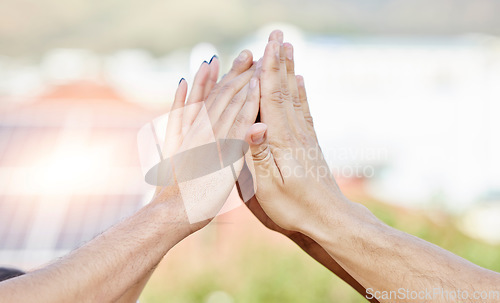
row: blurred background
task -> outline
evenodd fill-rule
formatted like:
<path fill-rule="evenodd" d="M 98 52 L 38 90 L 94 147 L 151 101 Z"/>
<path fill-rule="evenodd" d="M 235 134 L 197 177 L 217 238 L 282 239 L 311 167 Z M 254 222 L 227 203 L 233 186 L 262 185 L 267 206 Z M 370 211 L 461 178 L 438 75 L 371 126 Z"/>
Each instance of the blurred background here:
<path fill-rule="evenodd" d="M 364 204 L 386 223 L 434 243 L 487 268 L 500 272 L 500 38 L 499 0 L 372 0 L 261 0 L 165 1 L 0 0 L 0 265 L 32 270 L 71 251 L 150 201 L 152 190 L 144 181 L 137 152 L 136 135 L 141 126 L 168 110 L 180 77 L 190 80 L 202 61 L 218 54 L 224 74 L 237 54 L 244 48 L 252 50 L 256 59 L 261 56 L 270 31 L 279 27 L 295 47 L 296 71 L 304 75 L 311 109 L 322 148 L 343 192 L 353 200 Z M 174 248 L 162 262 L 141 297 L 141 302 L 364 302 L 363 298 L 282 236 L 265 229 L 243 206 L 219 217 L 212 223 Z"/>

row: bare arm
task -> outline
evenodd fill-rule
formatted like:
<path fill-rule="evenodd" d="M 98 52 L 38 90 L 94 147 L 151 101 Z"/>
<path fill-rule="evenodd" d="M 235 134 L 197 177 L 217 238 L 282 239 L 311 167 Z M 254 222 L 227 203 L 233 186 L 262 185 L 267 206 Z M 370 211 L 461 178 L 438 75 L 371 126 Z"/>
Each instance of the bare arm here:
<path fill-rule="evenodd" d="M 205 101 L 216 84 L 218 79 L 219 69 L 219 59 L 214 55 L 208 64 L 204 62 L 200 67 L 193 81 L 193 90 L 192 90 L 189 98 L 191 103 L 195 103 Z M 155 266 L 141 278 L 116 301 L 118 303 L 133 303 L 137 302 L 144 288 L 154 272 L 156 266 Z M 248 65 L 244 62 L 237 62 L 235 66 L 233 66 L 233 72 L 229 75 L 229 79 L 232 79 L 237 76 L 241 72 L 245 70 Z M 161 188 L 157 189 L 161 191 Z"/>
<path fill-rule="evenodd" d="M 228 188 L 227 193 L 220 191 L 214 194 L 201 186 L 180 195 L 180 185 L 172 178 L 174 185 L 158 187 L 152 202 L 131 217 L 116 225 L 70 254 L 46 267 L 0 283 L 0 297 L 2 302 L 111 302 L 133 300 L 139 295 L 153 270 L 169 250 L 185 237 L 208 224 L 212 218 L 208 216 L 199 221 L 194 222 L 189 220 L 185 204 L 188 200 L 196 203 L 197 191 L 208 192 L 206 201 L 208 205 L 195 205 L 194 210 L 202 207 L 218 210 L 222 206 L 234 184 L 234 179 L 230 178 L 227 183 L 217 182 L 216 187 Z M 187 85 L 184 80 L 179 83 L 173 108 L 178 110 L 169 121 L 167 129 L 167 144 L 173 154 L 179 153 L 179 148 L 204 143 L 203 139 L 198 136 L 202 131 L 213 132 L 212 137 L 224 139 L 228 137 L 242 140 L 248 127 L 254 121 L 258 111 L 258 79 L 254 79 L 247 85 L 254 72 L 252 68 L 252 53 L 245 51 L 245 55 L 234 61 L 233 68 L 208 94 L 207 104 L 216 104 L 207 110 L 207 115 L 218 123 L 214 126 L 201 123 L 199 115 L 192 111 L 183 111 L 184 105 L 204 101 L 203 96 L 207 94 L 205 85 L 194 86 L 186 103 Z M 199 169 L 177 161 L 176 172 Z M 211 72 L 206 62 L 200 67 L 205 81 L 210 78 Z M 241 122 L 237 125 L 233 123 L 236 119 Z"/>
<path fill-rule="evenodd" d="M 16 278 L 0 283 L 0 293 L 3 302 L 111 302 L 117 299 L 156 266 L 169 249 L 190 233 L 189 225 L 176 222 L 186 222 L 178 208 L 172 206 L 178 204 L 175 194 L 168 194 L 168 199 L 164 201 L 151 203 L 142 209 L 137 214 L 118 224 L 77 250 L 51 265 Z"/>
<path fill-rule="evenodd" d="M 364 296 L 366 295 L 366 289 L 343 268 L 335 260 L 324 248 L 311 238 L 301 233 L 283 229 L 273 222 L 265 213 L 254 195 L 246 204 L 253 214 L 268 228 L 282 234 L 290 239 L 298 245 L 305 252 L 353 288 L 359 293 Z M 245 178 L 244 174 L 249 171 L 244 170 L 243 173 L 240 177 L 239 182 L 246 180 L 250 182 L 251 178 Z M 374 297 L 369 302 L 378 302 Z"/>
<path fill-rule="evenodd" d="M 457 297 L 451 301 L 499 302 L 500 298 L 500 274 L 479 267 L 447 251 L 420 239 L 388 227 L 376 218 L 364 207 L 346 199 L 335 182 L 318 144 L 309 110 L 302 79 L 297 78 L 298 92 L 287 76 L 290 70 L 287 46 L 276 40 L 271 40 L 265 49 L 261 78 L 261 123 L 253 125 L 246 136 L 251 148 L 257 183 L 256 198 L 267 216 L 282 229 L 298 232 L 309 237 L 317 243 L 351 276 L 366 288 L 368 297 L 378 297 L 380 302 L 409 301 L 450 301 L 438 296 L 421 298 L 427 289 L 433 292 L 435 288 L 449 294 L 476 295 L 478 290 L 484 297 L 479 300 L 475 297 Z M 384 295 L 375 291 L 394 291 L 392 298 Z M 397 296 L 400 289 L 406 297 Z"/>
<path fill-rule="evenodd" d="M 143 277 L 135 284 L 123 294 L 120 297 L 116 302 L 119 303 L 136 303 L 139 299 L 140 296 L 144 289 L 144 288 L 151 277 L 153 273 L 156 268 L 156 266 L 155 266 Z"/>
<path fill-rule="evenodd" d="M 357 291 L 357 292 L 365 297 L 366 291 L 365 287 L 361 284 L 352 276 L 333 258 L 328 253 L 323 247 L 309 237 L 304 235 L 305 234 L 298 233 L 288 236 L 293 241 L 300 247 L 308 254 L 317 261 L 324 266 L 341 279 L 348 284 Z M 374 302 L 378 302 L 377 298 L 372 298 L 367 301 Z"/>
<path fill-rule="evenodd" d="M 315 239 L 355 278 L 368 288 L 367 297 L 381 297 L 391 291 L 396 292 L 392 294 L 392 299 L 380 301 L 394 301 L 395 298 L 406 301 L 411 301 L 412 296 L 419 296 L 413 301 L 431 300 L 435 302 L 463 301 L 474 302 L 498 302 L 500 298 L 500 274 L 480 267 L 437 246 L 418 238 L 392 228 L 383 223 L 374 216 L 363 206 L 344 200 L 341 207 L 336 206 L 337 202 L 325 203 L 325 207 L 318 213 L 319 217 L 307 224 L 307 233 Z M 330 201 L 338 200 L 338 197 L 330 196 Z"/>
<path fill-rule="evenodd" d="M 347 283 L 362 295 L 366 294 L 366 289 L 338 264 L 321 246 L 309 237 L 301 233 L 282 228 L 275 223 L 265 212 L 260 205 L 258 199 L 254 195 L 246 204 L 252 212 L 265 226 L 286 236 L 292 240 L 308 254 L 321 264 L 327 268 L 345 282 Z M 273 31 L 269 37 L 269 41 L 274 41 L 283 45 L 284 57 L 282 62 L 286 70 L 286 79 L 291 97 L 295 99 L 296 104 L 293 108 L 293 113 L 302 119 L 304 125 L 306 125 L 306 120 L 309 114 L 308 108 L 304 108 L 304 106 L 300 105 L 301 99 L 306 104 L 306 96 L 303 79 L 295 75 L 293 52 L 293 46 L 288 43 L 283 44 L 283 33 L 280 31 Z M 240 174 L 237 184 L 241 198 L 241 191 L 240 186 L 247 188 L 254 188 L 251 173 L 247 166 Z M 262 68 L 259 63 L 256 74 L 261 77 Z M 379 302 L 375 299 L 371 299 L 370 302 Z"/>

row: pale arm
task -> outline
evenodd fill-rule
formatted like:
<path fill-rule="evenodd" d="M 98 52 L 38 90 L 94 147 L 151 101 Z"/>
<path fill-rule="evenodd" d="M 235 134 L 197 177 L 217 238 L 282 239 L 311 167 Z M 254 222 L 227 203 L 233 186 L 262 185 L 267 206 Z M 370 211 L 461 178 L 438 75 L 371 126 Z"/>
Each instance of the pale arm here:
<path fill-rule="evenodd" d="M 367 297 L 372 297 L 376 291 L 400 291 L 404 293 L 410 292 L 431 293 L 432 302 L 449 302 L 451 298 L 446 296 L 447 293 L 451 295 L 455 293 L 460 296 L 457 300 L 477 302 L 500 302 L 500 274 L 480 267 L 448 251 L 428 242 L 390 227 L 379 220 L 363 206 L 346 200 L 339 201 L 337 196 L 331 194 L 329 200 L 318 214 L 318 218 L 311 220 L 309 226 L 303 231 L 314 239 L 357 280 L 371 292 Z M 473 298 L 474 292 L 487 296 L 487 298 Z"/>
<path fill-rule="evenodd" d="M 182 212 L 172 205 L 179 203 L 175 199 L 175 195 L 169 195 L 169 201 L 156 202 L 149 204 L 133 216 L 111 228 L 82 247 L 58 261 L 46 267 L 16 278 L 0 283 L 0 293 L 3 302 L 113 302 L 118 298 L 156 266 L 168 250 L 190 233 L 189 225 L 177 222 L 185 222 Z"/>
<path fill-rule="evenodd" d="M 347 200 L 336 183 L 319 146 L 310 114 L 302 77 L 293 82 L 288 75 L 294 68 L 288 63 L 293 57 L 292 49 L 278 39 L 269 41 L 264 54 L 261 78 L 262 87 L 260 110 L 262 123 L 253 124 L 246 137 L 251 149 L 257 184 L 256 198 L 267 216 L 282 229 L 306 235 L 317 243 L 351 276 L 366 288 L 367 295 L 376 291 L 406 291 L 418 294 L 430 289 L 431 297 L 418 298 L 414 302 L 460 301 L 465 302 L 500 302 L 500 274 L 479 267 L 439 247 L 389 227 L 372 215 L 365 207 Z M 485 298 L 458 297 L 454 300 L 445 300 L 441 297 L 432 296 L 435 288 L 450 293 L 466 292 L 472 296 L 475 291 L 486 292 Z M 381 302 L 410 302 L 413 297 L 396 297 L 389 298 L 379 297 Z"/>
<path fill-rule="evenodd" d="M 158 187 L 152 202 L 131 217 L 116 225 L 77 250 L 48 266 L 19 277 L 0 283 L 0 297 L 2 302 L 111 302 L 131 300 L 138 296 L 152 271 L 170 249 L 181 240 L 210 222 L 211 218 L 190 225 L 177 185 L 166 187 Z M 239 134 L 242 138 L 249 123 L 231 127 L 234 119 L 253 121 L 257 115 L 258 105 L 255 101 L 255 88 L 247 90 L 253 95 L 241 110 L 234 110 L 235 102 L 231 102 L 235 96 L 253 75 L 251 53 L 246 52 L 247 56 L 235 61 L 231 70 L 227 75 L 210 94 L 208 101 L 218 100 L 217 107 L 207 110 L 218 123 L 219 128 L 215 134 L 217 138 L 230 134 Z M 184 106 L 187 89 L 186 82 L 181 80 L 174 103 L 180 107 Z M 197 117 L 187 117 L 184 126 L 188 133 L 196 138 L 199 124 L 194 123 Z M 206 86 L 200 86 L 193 89 L 190 96 L 204 94 Z M 188 100 L 187 104 L 204 101 L 196 96 Z M 205 70 L 204 74 L 206 80 L 209 70 L 205 62 L 201 68 Z M 180 143 L 188 144 L 190 139 L 180 138 Z M 220 201 L 214 197 L 210 202 L 219 205 Z M 177 166 L 178 172 L 189 167 Z M 174 138 L 169 137 L 169 142 L 174 144 Z M 229 108 L 233 110 L 221 116 Z M 184 122 L 181 115 L 177 121 Z M 222 197 L 223 202 L 228 197 Z"/>
<path fill-rule="evenodd" d="M 263 210 L 254 195 L 249 201 L 245 203 L 252 213 L 268 228 L 282 234 L 290 239 L 294 242 L 306 253 L 329 270 L 334 274 L 352 287 L 359 293 L 364 296 L 366 295 L 366 289 L 338 264 L 333 257 L 329 255 L 327 251 L 311 238 L 299 232 L 295 232 L 281 228 L 270 219 Z M 242 182 L 247 183 L 253 181 L 248 170 L 244 168 L 237 184 L 239 189 Z M 368 300 L 371 302 L 379 302 L 374 298 Z M 246 184 L 242 186 L 252 186 L 254 185 Z"/>

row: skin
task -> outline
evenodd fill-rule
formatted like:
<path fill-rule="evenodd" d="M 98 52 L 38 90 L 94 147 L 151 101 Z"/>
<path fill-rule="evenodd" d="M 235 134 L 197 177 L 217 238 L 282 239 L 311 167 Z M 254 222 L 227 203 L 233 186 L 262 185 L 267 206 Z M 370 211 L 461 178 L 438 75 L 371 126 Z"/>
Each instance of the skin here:
<path fill-rule="evenodd" d="M 186 103 L 189 104 L 200 102 L 207 100 L 209 93 L 217 83 L 219 68 L 219 60 L 215 55 L 210 62 L 211 63 L 203 62 L 196 75 L 193 82 L 193 87 Z M 116 302 L 123 303 L 132 302 L 136 302 L 153 273 L 156 267 L 156 266 L 149 271 L 132 287 L 125 292 Z M 173 111 L 184 107 L 184 101 L 186 92 L 184 88 L 185 86 L 187 90 L 186 81 L 180 80 L 184 83 L 178 83 L 184 85 L 177 91 L 171 111 Z M 172 139 L 175 128 L 172 126 L 166 128 L 170 132 L 167 136 Z M 236 64 L 233 69 L 243 70 L 246 67 Z M 156 191 L 156 195 L 163 189 L 159 186 Z M 166 153 L 173 153 L 173 151 L 166 151 Z M 165 147 L 170 146 L 165 143 Z"/>
<path fill-rule="evenodd" d="M 250 210 L 267 226 L 289 237 L 321 263 L 340 276 L 360 292 L 371 289 L 375 291 L 404 289 L 415 291 L 440 287 L 447 291 L 499 290 L 500 275 L 479 267 L 436 246 L 386 226 L 361 205 L 351 202 L 342 194 L 329 170 L 318 145 L 307 103 L 303 79 L 293 73 L 293 50 L 290 44 L 282 44 L 282 33 L 276 31 L 271 36 L 262 61 L 254 66 L 251 53 L 246 50 L 233 64 L 233 69 L 217 84 L 217 68 L 202 64 L 194 82 L 193 89 L 186 102 L 187 86 L 184 80 L 180 82 L 167 128 L 167 143 L 163 150 L 166 158 L 214 139 L 245 139 L 250 145 L 257 188 L 255 196 L 247 203 Z M 204 227 L 211 221 L 211 217 L 194 222 L 189 219 L 185 205 L 186 200 L 196 201 L 198 192 L 211 193 L 213 188 L 196 187 L 196 191 L 180 193 L 182 183 L 178 182 L 171 186 L 158 187 L 151 203 L 126 220 L 118 224 L 65 257 L 46 267 L 16 278 L 0 283 L 0 297 L 7 302 L 125 302 L 136 299 L 157 265 L 169 250 L 184 238 Z M 224 189 L 210 196 L 209 212 L 220 209 L 234 183 L 234 179 L 219 177 L 217 187 Z M 172 173 L 176 179 L 182 171 L 193 168 L 182 162 L 176 162 Z M 243 162 L 233 167 L 237 173 L 246 171 Z M 254 124 L 259 108 L 259 99 L 262 123 Z M 202 123 L 205 111 L 210 123 Z M 381 298 L 380 302 L 393 302 L 394 298 L 389 299 Z M 207 124 L 212 135 L 205 136 Z M 495 302 L 500 298 L 494 298 L 483 302 Z M 227 146 L 219 145 L 219 150 L 223 151 Z M 446 301 L 438 297 L 435 302 Z"/>
<path fill-rule="evenodd" d="M 269 229 L 280 233 L 292 240 L 294 242 L 313 258 L 352 287 L 362 295 L 366 295 L 366 289 L 347 272 L 318 243 L 303 233 L 283 228 L 276 224 L 266 213 L 262 208 L 256 196 L 254 196 L 249 200 L 245 204 L 251 212 Z M 294 114 L 302 127 L 308 130 L 308 134 L 317 141 L 313 126 L 312 118 L 309 111 L 303 77 L 295 74 L 293 51 L 293 46 L 289 43 L 283 43 L 283 32 L 276 30 L 271 33 L 269 37 L 269 41 L 274 41 L 283 45 L 284 56 L 283 60 L 286 67 L 286 82 L 291 92 L 291 96 L 293 104 Z M 242 171 L 239 180 L 238 188 L 240 192 L 242 187 L 253 187 L 251 173 L 248 169 Z M 264 126 L 256 125 L 258 131 L 265 128 Z M 257 77 L 262 75 L 261 69 L 258 70 Z M 368 300 L 371 302 L 378 302 L 375 298 Z M 263 99 L 267 96 L 261 96 Z M 267 84 L 263 83 L 264 87 Z"/>
<path fill-rule="evenodd" d="M 319 245 L 352 277 L 368 290 L 367 297 L 373 297 L 376 291 L 396 291 L 403 289 L 404 293 L 420 291 L 424 299 L 413 299 L 409 297 L 385 297 L 378 292 L 379 302 L 420 302 L 424 301 L 441 302 L 457 301 L 478 302 L 498 302 L 500 298 L 494 294 L 481 300 L 463 297 L 466 290 L 471 297 L 475 291 L 500 291 L 500 274 L 477 266 L 439 247 L 389 227 L 379 220 L 362 205 L 349 201 L 341 192 L 329 170 L 317 142 L 304 91 L 302 78 L 298 78 L 298 90 L 290 80 L 287 61 L 287 47 L 278 40 L 271 39 L 266 48 L 262 63 L 260 116 L 263 123 L 253 124 L 246 137 L 251 149 L 257 185 L 254 206 L 258 203 L 265 215 L 259 215 L 266 224 L 276 225 L 287 233 L 300 233 Z M 448 299 L 440 293 L 432 295 L 435 288 L 450 293 L 462 294 L 458 299 Z M 426 297 L 426 288 L 432 297 Z"/>
<path fill-rule="evenodd" d="M 117 224 L 75 251 L 46 267 L 0 283 L 0 302 L 135 302 L 147 281 L 158 264 L 168 251 L 180 241 L 208 224 L 212 218 L 193 223 L 189 221 L 184 204 L 186 197 L 179 192 L 180 183 L 169 186 L 158 187 L 152 201 L 132 216 Z M 243 139 L 249 127 L 256 119 L 259 103 L 259 80 L 251 77 L 255 74 L 251 52 L 243 51 L 244 55 L 235 60 L 231 71 L 217 84 L 218 61 L 212 67 L 205 63 L 200 67 L 191 95 L 186 102 L 187 86 L 185 81 L 180 82 L 172 109 L 181 109 L 178 115 L 170 119 L 167 129 L 167 140 L 173 148 L 167 152 L 177 152 L 181 147 L 199 143 L 195 134 L 200 133 L 199 112 L 188 110 L 186 105 L 204 102 L 209 116 L 215 122 L 212 135 L 219 139 L 229 137 Z M 228 198 L 219 196 L 212 199 L 213 205 L 219 205 Z M 219 184 L 223 187 L 234 187 L 234 179 L 227 184 Z M 176 170 L 182 171 L 183 167 L 176 166 Z M 196 106 L 189 108 L 202 108 Z"/>

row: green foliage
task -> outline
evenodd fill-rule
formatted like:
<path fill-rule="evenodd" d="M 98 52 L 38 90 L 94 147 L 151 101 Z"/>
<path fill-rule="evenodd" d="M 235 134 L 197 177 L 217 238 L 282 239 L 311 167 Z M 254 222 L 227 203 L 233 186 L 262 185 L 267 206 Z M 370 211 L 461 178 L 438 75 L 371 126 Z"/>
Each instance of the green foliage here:
<path fill-rule="evenodd" d="M 172 256 L 175 260 L 165 266 L 161 266 L 146 289 L 141 299 L 142 303 L 170 302 L 181 303 L 197 303 L 206 302 L 210 294 L 215 291 L 224 291 L 232 297 L 235 303 L 272 303 L 276 302 L 299 303 L 316 303 L 339 302 L 348 303 L 367 302 L 364 298 L 293 244 L 284 238 L 280 241 L 265 239 L 261 241 L 262 233 L 271 233 L 270 231 L 254 230 L 247 230 L 231 248 L 231 254 L 225 257 L 206 255 L 206 263 L 193 267 L 178 263 L 193 256 Z M 396 228 L 430 241 L 479 265 L 500 272 L 500 248 L 467 237 L 455 227 L 454 218 L 442 214 L 432 220 L 423 212 L 403 210 L 376 202 L 369 201 L 366 206 L 385 222 Z M 217 250 L 209 245 L 206 250 Z"/>

